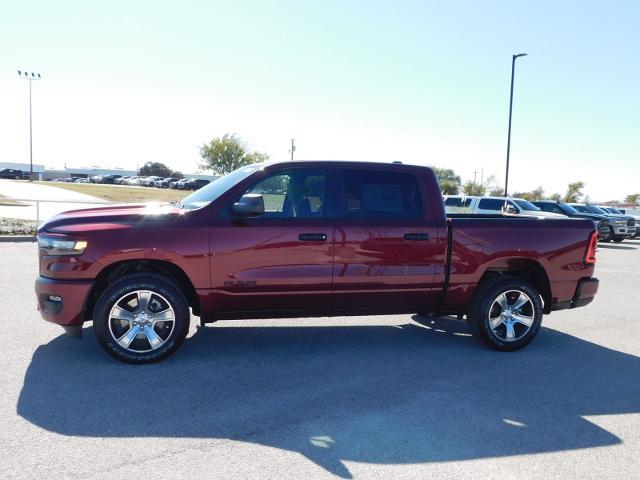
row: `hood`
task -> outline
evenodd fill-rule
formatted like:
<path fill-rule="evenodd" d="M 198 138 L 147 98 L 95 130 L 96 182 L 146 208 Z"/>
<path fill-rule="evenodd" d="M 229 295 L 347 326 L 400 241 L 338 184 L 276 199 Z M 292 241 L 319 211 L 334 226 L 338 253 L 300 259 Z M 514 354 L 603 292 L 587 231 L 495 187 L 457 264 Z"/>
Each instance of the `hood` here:
<path fill-rule="evenodd" d="M 39 227 L 38 233 L 44 232 L 63 233 L 82 232 L 94 230 L 101 230 L 136 227 L 143 227 L 148 224 L 155 225 L 159 222 L 171 221 L 183 215 L 185 211 L 172 204 L 148 203 L 146 204 L 120 204 L 66 211 L 52 217 Z"/>
<path fill-rule="evenodd" d="M 525 216 L 539 217 L 554 218 L 567 218 L 567 216 L 566 215 L 549 212 L 542 211 L 522 210 L 520 214 L 520 215 Z"/>

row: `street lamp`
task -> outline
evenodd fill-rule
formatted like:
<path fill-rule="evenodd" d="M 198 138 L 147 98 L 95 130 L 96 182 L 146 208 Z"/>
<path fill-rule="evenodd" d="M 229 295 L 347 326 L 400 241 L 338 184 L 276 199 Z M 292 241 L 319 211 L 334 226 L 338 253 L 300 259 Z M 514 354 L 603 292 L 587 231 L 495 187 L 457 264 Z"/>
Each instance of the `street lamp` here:
<path fill-rule="evenodd" d="M 511 130 L 512 116 L 513 98 L 514 82 L 515 62 L 517 58 L 528 55 L 525 53 L 520 53 L 512 56 L 512 66 L 511 79 L 510 100 L 509 113 L 508 136 L 507 150 L 506 165 L 506 172 L 504 193 L 505 199 L 508 195 L 508 188 L 509 166 L 510 150 Z"/>
<path fill-rule="evenodd" d="M 23 79 L 28 80 L 29 86 L 29 137 L 30 165 L 30 169 L 29 182 L 33 181 L 33 167 L 32 144 L 32 112 L 31 89 L 31 85 L 32 81 L 41 79 L 41 75 L 38 73 L 29 72 L 25 72 L 18 70 L 19 77 Z"/>

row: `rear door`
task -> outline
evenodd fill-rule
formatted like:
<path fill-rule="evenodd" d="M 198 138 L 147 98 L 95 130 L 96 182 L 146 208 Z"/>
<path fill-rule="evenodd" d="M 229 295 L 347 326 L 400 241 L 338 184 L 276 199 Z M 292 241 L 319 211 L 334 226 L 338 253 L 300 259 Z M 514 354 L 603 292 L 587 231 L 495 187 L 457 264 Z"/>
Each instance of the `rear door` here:
<path fill-rule="evenodd" d="M 211 271 L 214 293 L 214 308 L 219 312 L 255 312 L 326 311 L 330 308 L 332 265 L 331 244 L 335 235 L 328 192 L 332 174 L 327 168 L 295 167 L 269 171 L 242 193 L 262 194 L 265 202 L 265 214 L 258 218 L 239 218 L 231 216 L 228 206 L 221 211 L 213 229 Z M 228 204 L 240 199 L 241 194 Z"/>
<path fill-rule="evenodd" d="M 432 308 L 436 305 L 441 286 L 439 282 L 444 265 L 444 249 L 442 243 L 442 220 L 429 219 L 426 184 L 408 169 L 396 170 L 387 168 L 377 169 L 347 168 L 340 171 L 336 207 L 333 285 L 334 289 L 334 305 L 341 310 L 360 310 L 376 312 L 405 310 L 410 311 Z"/>

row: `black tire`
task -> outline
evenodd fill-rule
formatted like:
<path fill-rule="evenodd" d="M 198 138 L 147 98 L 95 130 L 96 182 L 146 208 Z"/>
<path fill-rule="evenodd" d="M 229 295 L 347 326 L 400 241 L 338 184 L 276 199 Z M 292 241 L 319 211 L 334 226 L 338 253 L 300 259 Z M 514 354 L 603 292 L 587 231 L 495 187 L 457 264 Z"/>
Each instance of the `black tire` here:
<path fill-rule="evenodd" d="M 621 243 L 624 239 L 624 237 L 614 237 L 613 240 L 616 243 Z"/>
<path fill-rule="evenodd" d="M 540 329 L 543 313 L 543 307 L 539 292 L 529 283 L 517 277 L 507 276 L 501 276 L 490 280 L 480 286 L 469 315 L 469 324 L 475 337 L 494 349 L 504 351 L 514 351 L 522 348 L 532 341 Z M 531 323 L 529 327 L 511 320 L 504 322 L 494 329 L 490 326 L 490 316 L 495 313 L 496 303 L 501 295 L 506 293 L 507 303 L 508 297 L 517 298 L 515 292 L 523 292 L 530 302 L 523 306 L 528 310 L 523 315 L 515 315 L 519 318 L 531 318 Z M 512 340 L 508 340 L 507 323 L 512 323 L 511 331 L 515 333 Z M 500 335 L 503 325 L 505 333 L 504 337 Z"/>
<path fill-rule="evenodd" d="M 152 363 L 165 359 L 176 351 L 182 344 L 188 332 L 190 317 L 188 303 L 182 291 L 167 277 L 152 273 L 132 273 L 124 276 L 107 287 L 100 295 L 94 309 L 93 318 L 94 329 L 97 340 L 105 351 L 118 360 L 129 363 L 138 364 Z M 127 299 L 127 295 L 136 296 L 137 292 L 150 292 L 149 299 L 149 309 L 153 306 L 154 301 L 163 309 L 167 304 L 172 310 L 173 324 L 169 333 L 168 327 L 172 321 L 159 321 L 159 328 L 166 330 L 166 338 L 162 338 L 162 330 L 156 330 L 156 323 L 151 327 L 141 327 L 151 329 L 163 343 L 154 349 L 150 341 L 146 341 L 151 350 L 127 348 L 118 343 L 114 330 L 122 327 L 125 334 L 128 329 L 113 322 L 127 322 L 129 328 L 134 328 L 129 321 L 120 321 L 109 316 L 117 301 L 120 306 Z M 135 342 L 142 343 L 147 340 L 147 336 L 142 334 L 142 340 L 135 335 L 131 345 Z M 142 293 L 138 295 L 147 295 Z"/>

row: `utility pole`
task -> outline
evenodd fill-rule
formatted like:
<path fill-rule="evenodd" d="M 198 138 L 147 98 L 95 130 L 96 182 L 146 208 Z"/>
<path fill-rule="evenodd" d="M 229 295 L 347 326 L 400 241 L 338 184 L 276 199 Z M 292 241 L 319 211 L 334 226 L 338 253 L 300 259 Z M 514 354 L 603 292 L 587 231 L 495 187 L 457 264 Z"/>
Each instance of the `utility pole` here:
<path fill-rule="evenodd" d="M 506 167 L 505 184 L 504 193 L 505 199 L 508 195 L 508 184 L 509 170 L 510 148 L 511 130 L 512 116 L 513 98 L 514 84 L 515 62 L 517 58 L 528 55 L 525 53 L 521 53 L 512 56 L 511 86 L 510 93 L 509 119 L 508 128 L 507 156 L 506 161 Z"/>
<path fill-rule="evenodd" d="M 33 80 L 40 80 L 42 76 L 38 73 L 28 72 L 23 72 L 18 70 L 19 77 L 23 79 L 28 80 L 29 86 L 29 144 L 30 164 L 30 168 L 29 181 L 32 182 L 33 180 L 33 166 L 32 143 L 32 90 L 31 85 Z"/>
<path fill-rule="evenodd" d="M 295 144 L 295 139 L 292 138 L 291 140 L 291 144 L 290 153 L 291 156 L 290 160 L 293 161 L 294 159 L 294 153 L 296 149 Z"/>
<path fill-rule="evenodd" d="M 476 181 L 477 173 L 478 173 L 477 171 L 473 171 L 474 177 L 473 181 L 474 193 L 475 191 Z"/>

